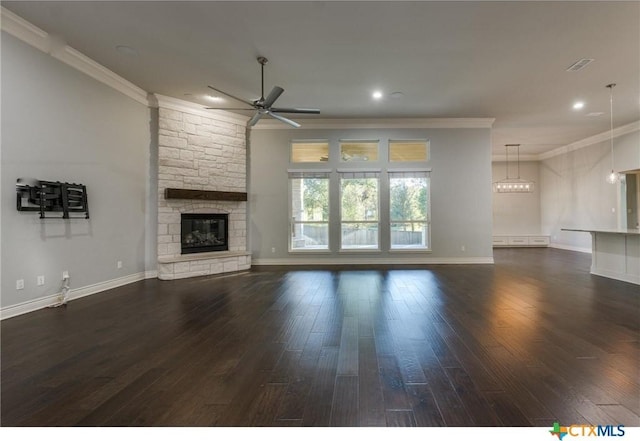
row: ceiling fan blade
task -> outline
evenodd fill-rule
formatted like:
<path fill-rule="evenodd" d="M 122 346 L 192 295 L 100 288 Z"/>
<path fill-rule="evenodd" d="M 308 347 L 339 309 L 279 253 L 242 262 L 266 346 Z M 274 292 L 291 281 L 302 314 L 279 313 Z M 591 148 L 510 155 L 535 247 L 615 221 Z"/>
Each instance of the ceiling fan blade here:
<path fill-rule="evenodd" d="M 285 90 L 278 86 L 274 86 L 274 87 L 267 97 L 265 99 L 263 104 L 264 108 L 269 109 L 271 106 L 284 91 Z"/>
<path fill-rule="evenodd" d="M 272 112 L 273 111 L 268 111 L 266 112 L 274 118 L 279 120 L 296 128 L 299 128 L 301 125 L 296 122 L 289 119 L 281 116 Z"/>
<path fill-rule="evenodd" d="M 254 126 L 262 117 L 264 113 L 265 112 L 257 111 L 254 116 L 249 120 L 248 125 L 250 126 Z"/>
<path fill-rule="evenodd" d="M 320 110 L 318 109 L 296 108 L 270 108 L 271 111 L 281 113 L 288 113 L 309 114 L 320 114 Z"/>
<path fill-rule="evenodd" d="M 252 109 L 242 108 L 236 108 L 218 107 L 207 107 L 204 109 L 213 110 L 220 110 L 247 111 L 252 111 L 256 109 L 250 108 Z"/>
<path fill-rule="evenodd" d="M 224 92 L 209 85 L 208 87 L 213 90 L 219 93 L 223 94 L 232 98 L 236 100 L 246 104 L 254 108 L 255 108 L 252 102 L 239 98 L 228 93 Z"/>

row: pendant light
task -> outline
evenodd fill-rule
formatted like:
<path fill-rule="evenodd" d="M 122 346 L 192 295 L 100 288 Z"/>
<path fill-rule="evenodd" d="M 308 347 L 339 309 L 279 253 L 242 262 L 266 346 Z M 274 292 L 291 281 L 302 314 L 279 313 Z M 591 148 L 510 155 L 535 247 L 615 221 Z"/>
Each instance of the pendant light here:
<path fill-rule="evenodd" d="M 615 173 L 614 164 L 613 131 L 613 89 L 616 85 L 614 82 L 605 86 L 610 89 L 610 141 L 611 163 L 611 172 L 607 175 L 606 181 L 610 184 L 617 184 L 620 180 L 620 176 L 616 171 Z"/>
<path fill-rule="evenodd" d="M 529 180 L 521 179 L 520 174 L 519 149 L 520 144 L 505 144 L 506 160 L 506 178 L 493 183 L 493 191 L 497 193 L 529 193 L 534 191 L 535 183 Z M 517 147 L 517 177 L 512 179 L 509 175 L 509 147 Z"/>

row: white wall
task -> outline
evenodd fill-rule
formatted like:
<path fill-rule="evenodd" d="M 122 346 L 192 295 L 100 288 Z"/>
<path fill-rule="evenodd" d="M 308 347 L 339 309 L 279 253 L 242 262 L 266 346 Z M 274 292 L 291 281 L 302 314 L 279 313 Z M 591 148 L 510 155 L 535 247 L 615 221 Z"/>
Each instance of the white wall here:
<path fill-rule="evenodd" d="M 72 288 L 86 287 L 145 272 L 152 263 L 146 257 L 154 247 L 147 241 L 156 234 L 144 230 L 150 196 L 156 194 L 150 190 L 150 112 L 148 107 L 95 80 L 3 32 L 1 52 L 2 157 L 1 172 L 2 212 L 2 257 L 1 304 L 4 314 L 8 307 L 34 302 L 55 295 L 60 291 L 62 270 L 69 270 Z M 15 182 L 19 177 L 31 177 L 45 180 L 74 182 L 86 184 L 91 218 L 74 220 L 50 219 L 40 220 L 37 213 L 16 211 Z M 36 286 L 37 275 L 45 275 L 45 286 Z M 25 290 L 16 290 L 16 279 L 24 279 Z M 117 260 L 123 261 L 123 269 L 116 269 Z"/>
<path fill-rule="evenodd" d="M 542 233 L 550 235 L 552 244 L 561 247 L 582 249 L 586 251 L 591 249 L 591 237 L 589 233 L 569 232 L 561 231 L 562 228 L 596 228 L 605 229 L 618 227 L 622 196 L 621 186 L 608 184 L 605 180 L 611 169 L 610 143 L 606 141 L 595 144 L 541 161 L 540 166 L 541 196 L 541 219 Z M 640 132 L 636 131 L 615 139 L 614 146 L 615 170 L 633 170 L 640 169 Z"/>
<path fill-rule="evenodd" d="M 249 215 L 250 219 L 249 241 L 254 264 L 392 262 L 465 261 L 492 262 L 491 156 L 490 133 L 488 129 L 286 129 L 282 130 L 256 129 L 251 130 L 249 147 L 250 165 Z M 384 251 L 376 253 L 365 252 L 347 253 L 335 251 L 329 254 L 288 254 L 288 168 L 305 168 L 305 164 L 289 164 L 290 141 L 294 139 L 328 139 L 332 150 L 329 162 L 320 164 L 322 168 L 341 168 L 337 152 L 339 139 L 379 139 L 382 156 L 380 163 L 361 163 L 364 168 L 386 168 L 386 149 L 389 139 L 430 139 L 431 157 L 428 165 L 431 169 L 431 230 L 432 252 L 428 254 L 403 254 Z M 334 175 L 331 210 L 334 215 L 339 211 L 337 182 Z M 338 224 L 334 222 L 330 236 L 339 237 Z M 385 216 L 381 210 L 381 222 Z"/>
<path fill-rule="evenodd" d="M 493 193 L 493 235 L 536 235 L 541 234 L 539 163 L 534 161 L 520 161 L 520 178 L 535 182 L 534 191 L 530 193 Z M 506 178 L 506 162 L 495 162 L 492 164 L 493 182 Z M 516 163 L 509 160 L 509 178 L 518 177 Z"/>

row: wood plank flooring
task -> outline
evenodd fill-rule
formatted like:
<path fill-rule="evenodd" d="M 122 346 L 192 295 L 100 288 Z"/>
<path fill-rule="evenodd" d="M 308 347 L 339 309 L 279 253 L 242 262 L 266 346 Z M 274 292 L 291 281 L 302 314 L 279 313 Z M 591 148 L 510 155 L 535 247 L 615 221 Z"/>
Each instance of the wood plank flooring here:
<path fill-rule="evenodd" d="M 495 249 L 496 265 L 435 265 L 419 267 L 354 267 L 308 268 L 257 267 L 247 273 L 173 281 L 146 280 L 68 303 L 66 307 L 38 311 L 1 322 L 1 426 L 317 426 L 552 426 L 555 420 L 563 424 L 621 424 L 640 427 L 640 287 L 588 274 L 591 256 L 568 251 L 544 249 Z"/>

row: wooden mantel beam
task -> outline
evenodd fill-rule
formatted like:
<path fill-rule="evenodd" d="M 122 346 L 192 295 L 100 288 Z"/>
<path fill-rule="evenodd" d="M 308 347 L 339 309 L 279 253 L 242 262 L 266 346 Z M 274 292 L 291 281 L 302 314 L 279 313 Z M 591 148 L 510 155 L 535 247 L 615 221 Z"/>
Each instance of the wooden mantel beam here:
<path fill-rule="evenodd" d="M 228 201 L 247 201 L 247 192 L 228 192 L 218 191 L 198 190 L 167 188 L 165 190 L 165 199 L 184 199 L 205 200 Z"/>

